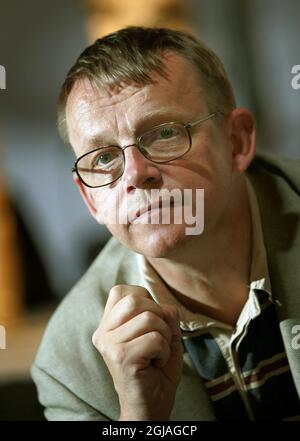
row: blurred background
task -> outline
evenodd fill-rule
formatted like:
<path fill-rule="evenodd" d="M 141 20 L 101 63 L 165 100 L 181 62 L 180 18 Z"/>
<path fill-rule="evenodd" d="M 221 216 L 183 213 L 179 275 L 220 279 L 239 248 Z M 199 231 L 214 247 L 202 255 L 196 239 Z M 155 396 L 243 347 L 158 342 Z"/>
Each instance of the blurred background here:
<path fill-rule="evenodd" d="M 6 90 L 0 90 L 0 420 L 43 419 L 42 410 L 37 401 L 35 389 L 30 379 L 29 369 L 49 316 L 61 299 L 81 276 L 109 238 L 107 230 L 92 219 L 82 202 L 72 180 L 71 170 L 74 159 L 72 152 L 60 141 L 56 128 L 56 105 L 59 89 L 67 72 L 81 51 L 98 37 L 127 25 L 156 25 L 190 30 L 215 50 L 224 63 L 236 93 L 238 105 L 250 108 L 256 117 L 258 128 L 258 149 L 264 151 L 292 158 L 300 158 L 300 91 L 292 88 L 292 66 L 300 64 L 300 33 L 299 28 L 300 2 L 295 0 L 146 0 L 29 0 L 22 2 L 15 0 L 0 0 L 0 64 L 6 69 Z"/>

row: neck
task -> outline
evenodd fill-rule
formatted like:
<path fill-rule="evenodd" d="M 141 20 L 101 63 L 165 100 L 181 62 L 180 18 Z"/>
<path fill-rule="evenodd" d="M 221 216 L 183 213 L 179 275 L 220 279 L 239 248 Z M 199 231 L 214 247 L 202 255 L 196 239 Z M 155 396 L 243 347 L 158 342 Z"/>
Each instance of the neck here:
<path fill-rule="evenodd" d="M 229 203 L 226 211 L 214 227 L 208 232 L 204 231 L 202 235 L 196 236 L 182 244 L 180 250 L 176 249 L 176 254 L 166 258 L 159 258 L 147 257 L 148 261 L 155 269 L 174 295 L 180 302 L 193 311 L 201 313 L 234 326 L 248 297 L 252 246 L 252 225 L 245 178 L 242 178 L 234 196 Z"/>

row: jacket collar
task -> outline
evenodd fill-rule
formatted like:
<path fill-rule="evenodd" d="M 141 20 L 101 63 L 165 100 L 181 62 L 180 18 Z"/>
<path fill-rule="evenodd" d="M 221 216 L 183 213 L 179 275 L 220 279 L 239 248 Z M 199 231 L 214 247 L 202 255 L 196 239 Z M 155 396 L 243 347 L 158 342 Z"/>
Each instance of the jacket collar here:
<path fill-rule="evenodd" d="M 300 349 L 293 342 L 295 338 L 295 331 L 300 324 L 300 273 L 299 269 L 300 251 L 300 188 L 299 171 L 300 167 L 291 162 L 291 167 L 287 166 L 285 162 L 271 156 L 258 156 L 249 169 L 248 175 L 254 187 L 260 210 L 263 234 L 266 248 L 273 299 L 275 302 L 282 336 L 290 366 L 291 371 L 300 399 Z"/>
<path fill-rule="evenodd" d="M 250 168 L 248 175 L 255 190 L 260 211 L 263 234 L 267 253 L 267 258 L 273 296 L 277 306 L 278 315 L 280 320 L 284 320 L 290 318 L 300 318 L 300 273 L 299 269 L 300 249 L 300 189 L 296 187 L 292 188 L 290 181 L 284 173 L 284 168 L 280 163 L 272 162 L 272 158 L 267 160 L 262 156 L 258 156 Z"/>

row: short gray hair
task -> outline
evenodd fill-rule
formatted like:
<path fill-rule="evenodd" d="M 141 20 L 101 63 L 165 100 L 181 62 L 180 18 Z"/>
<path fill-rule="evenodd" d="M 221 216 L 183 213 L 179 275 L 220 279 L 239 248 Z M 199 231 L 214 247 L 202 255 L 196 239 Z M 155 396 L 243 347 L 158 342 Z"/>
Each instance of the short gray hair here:
<path fill-rule="evenodd" d="M 68 141 L 65 109 L 68 97 L 76 81 L 87 78 L 93 85 L 105 87 L 116 86 L 122 83 L 134 83 L 143 85 L 152 83 L 151 72 L 156 72 L 162 76 L 166 76 L 166 69 L 163 62 L 163 55 L 170 51 L 178 54 L 191 63 L 199 77 L 200 83 L 204 90 L 208 107 L 212 111 L 216 110 L 226 112 L 233 109 L 236 105 L 233 90 L 222 63 L 215 53 L 189 33 L 163 28 L 151 28 L 130 26 L 98 39 L 91 45 L 84 50 L 68 73 L 60 91 L 58 110 L 58 127 L 60 134 L 64 141 Z"/>

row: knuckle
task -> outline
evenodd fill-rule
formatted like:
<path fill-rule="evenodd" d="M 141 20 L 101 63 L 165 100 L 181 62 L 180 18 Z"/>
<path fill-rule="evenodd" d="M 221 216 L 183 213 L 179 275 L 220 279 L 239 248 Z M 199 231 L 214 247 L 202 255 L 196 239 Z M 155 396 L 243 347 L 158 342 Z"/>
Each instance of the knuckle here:
<path fill-rule="evenodd" d="M 99 330 L 99 329 L 98 327 L 94 333 L 93 332 L 92 338 L 92 342 L 95 347 L 99 347 L 98 346 L 100 342 L 101 338 Z"/>
<path fill-rule="evenodd" d="M 117 345 L 111 350 L 109 355 L 111 362 L 117 365 L 122 365 L 124 362 L 126 357 L 126 353 L 124 345 Z"/>
<path fill-rule="evenodd" d="M 149 336 L 152 341 L 156 346 L 160 346 L 160 347 L 164 346 L 164 337 L 157 331 L 151 331 L 149 334 Z"/>
<path fill-rule="evenodd" d="M 115 297 L 119 298 L 122 294 L 124 291 L 124 285 L 123 285 L 119 284 L 121 285 L 116 285 L 111 288 L 109 292 L 109 296 L 114 298 Z"/>
<path fill-rule="evenodd" d="M 135 294 L 130 294 L 125 298 L 125 302 L 127 310 L 130 311 L 134 310 L 138 307 L 139 303 L 139 299 L 138 296 L 134 295 Z"/>
<path fill-rule="evenodd" d="M 95 347 L 97 346 L 98 338 L 97 331 L 95 331 L 92 336 L 92 342 Z"/>
<path fill-rule="evenodd" d="M 142 319 L 145 324 L 151 324 L 153 322 L 155 314 L 154 314 L 150 311 L 146 310 L 148 311 L 143 311 L 141 314 Z"/>
<path fill-rule="evenodd" d="M 105 351 L 105 346 L 103 340 L 103 338 L 98 329 L 94 332 L 94 333 L 92 337 L 92 342 L 93 344 L 99 352 L 103 355 Z"/>

